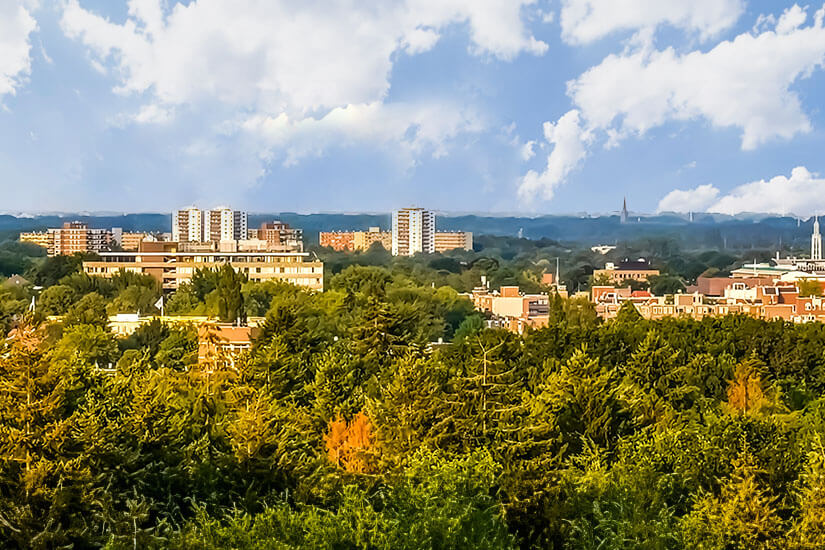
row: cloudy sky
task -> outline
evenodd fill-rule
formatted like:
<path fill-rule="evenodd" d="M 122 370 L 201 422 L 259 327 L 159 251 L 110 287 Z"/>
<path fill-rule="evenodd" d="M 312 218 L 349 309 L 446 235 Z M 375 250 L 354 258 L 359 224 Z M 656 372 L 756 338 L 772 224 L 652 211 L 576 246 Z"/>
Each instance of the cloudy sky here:
<path fill-rule="evenodd" d="M 825 211 L 825 5 L 764 0 L 149 0 L 0 0 L 0 211 L 90 210 L 167 211 L 181 205 L 227 203 L 254 211 L 381 211 L 412 204 L 450 211 L 547 213 L 606 212 L 618 209 L 624 196 L 634 211 L 764 211 L 808 215 Z"/>

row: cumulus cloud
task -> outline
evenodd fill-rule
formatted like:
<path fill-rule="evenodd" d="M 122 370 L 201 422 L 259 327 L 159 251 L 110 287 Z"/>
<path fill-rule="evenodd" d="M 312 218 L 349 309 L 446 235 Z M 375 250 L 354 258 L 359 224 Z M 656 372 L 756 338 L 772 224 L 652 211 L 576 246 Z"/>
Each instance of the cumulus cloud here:
<path fill-rule="evenodd" d="M 412 104 L 388 104 L 375 102 L 336 108 L 321 117 L 291 118 L 283 112 L 277 116 L 257 115 L 249 118 L 242 123 L 243 130 L 260 137 L 267 146 L 266 154 L 273 158 L 279 150 L 284 152 L 282 161 L 284 165 L 292 165 L 309 156 L 317 155 L 326 147 L 333 144 L 344 146 L 365 141 L 399 145 L 405 155 L 407 164 L 414 162 L 416 156 L 428 150 L 436 158 L 445 154 L 443 143 L 461 133 L 478 131 L 482 128 L 481 117 L 474 112 L 458 105 L 448 104 L 438 105 L 430 103 Z"/>
<path fill-rule="evenodd" d="M 544 135 L 546 142 L 553 148 L 548 157 L 546 168 L 540 173 L 531 169 L 522 179 L 519 188 L 519 194 L 522 199 L 527 200 L 531 199 L 537 195 L 541 195 L 543 199 L 550 200 L 554 196 L 555 190 L 565 179 L 571 171 L 577 167 L 587 154 L 587 147 L 592 138 L 592 134 L 581 126 L 580 113 L 576 110 L 571 110 L 560 118 L 555 124 L 550 122 L 544 122 Z"/>
<path fill-rule="evenodd" d="M 720 193 L 718 189 L 710 184 L 705 184 L 689 190 L 674 190 L 667 194 L 659 203 L 657 210 L 659 212 L 693 212 L 706 211 L 717 199 Z"/>
<path fill-rule="evenodd" d="M 30 35 L 38 26 L 30 11 L 32 7 L 31 2 L 15 0 L 0 1 L 0 97 L 7 94 L 14 94 L 31 72 L 31 59 L 30 54 L 31 48 Z"/>
<path fill-rule="evenodd" d="M 802 216 L 808 216 L 825 213 L 825 180 L 804 167 L 797 167 L 792 170 L 790 177 L 781 175 L 768 180 L 761 180 L 740 185 L 724 195 L 715 187 L 709 184 L 699 186 L 694 189 L 685 191 L 672 191 L 660 201 L 658 210 L 679 212 L 704 211 L 733 215 L 745 212 L 784 214 L 794 214 Z"/>
<path fill-rule="evenodd" d="M 808 216 L 825 212 L 825 179 L 813 174 L 804 167 L 795 167 L 791 173 L 791 177 L 777 176 L 768 181 L 762 180 L 742 185 L 732 190 L 709 208 L 710 211 L 731 214 L 743 212 L 764 212 L 782 214 L 792 213 L 803 216 Z"/>
<path fill-rule="evenodd" d="M 653 29 L 659 25 L 666 24 L 697 33 L 704 40 L 732 26 L 744 11 L 744 0 L 563 0 L 561 14 L 562 36 L 565 41 L 572 44 L 585 44 L 595 41 L 615 32 L 642 29 Z"/>
<path fill-rule="evenodd" d="M 612 130 L 618 138 L 633 134 L 639 135 L 670 120 L 706 119 L 716 127 L 736 127 L 742 130 L 742 148 L 748 150 L 774 138 L 790 138 L 811 128 L 798 95 L 789 88 L 799 79 L 807 76 L 825 62 L 825 31 L 820 10 L 811 26 L 801 27 L 798 19 L 782 32 L 766 31 L 757 35 L 745 33 L 730 41 L 723 41 L 708 52 L 696 51 L 681 55 L 671 48 L 660 51 L 640 51 L 610 56 L 568 84 L 568 93 L 592 126 Z M 783 15 L 776 27 L 782 25 Z"/>
<path fill-rule="evenodd" d="M 479 131 L 481 117 L 445 98 L 429 98 L 429 104 L 386 104 L 394 60 L 400 55 L 415 55 L 433 49 L 448 26 L 461 25 L 468 29 L 470 54 L 509 60 L 522 53 L 542 55 L 548 47 L 527 30 L 524 10 L 537 0 L 394 0 L 387 2 L 260 0 L 196 0 L 168 5 L 160 0 L 128 0 L 128 18 L 122 23 L 113 22 L 82 6 L 80 0 L 66 0 L 60 22 L 65 34 L 88 47 L 92 63 L 116 77 L 118 93 L 143 98 L 146 103 L 137 113 L 120 116 L 119 123 L 155 124 L 168 122 L 179 113 L 200 109 L 216 119 L 214 142 L 235 131 L 258 139 L 254 154 L 267 161 L 280 157 L 287 166 L 328 148 L 362 141 L 381 146 L 396 146 L 406 157 L 427 152 L 437 157 L 446 153 L 446 142 L 463 132 Z M 210 136 L 199 136 L 188 150 L 210 151 Z"/>
<path fill-rule="evenodd" d="M 759 33 L 744 33 L 729 41 L 723 41 L 708 51 L 697 50 L 682 54 L 671 48 L 656 50 L 650 47 L 641 47 L 610 55 L 576 79 L 568 82 L 568 94 L 582 118 L 580 123 L 588 134 L 604 136 L 608 148 L 631 136 L 642 136 L 651 129 L 673 121 L 705 120 L 715 127 L 741 129 L 741 149 L 751 150 L 766 142 L 777 139 L 788 139 L 811 130 L 811 124 L 798 95 L 791 88 L 799 79 L 807 77 L 825 64 L 825 7 L 817 11 L 808 26 L 809 15 L 805 9 L 795 6 L 785 11 L 773 25 Z M 543 180 L 550 191 L 560 183 L 553 178 Z M 529 178 L 531 188 L 542 181 Z"/>
<path fill-rule="evenodd" d="M 209 99 L 291 115 L 381 100 L 388 91 L 393 55 L 402 50 L 414 55 L 432 48 L 447 25 L 467 23 L 474 53 L 509 59 L 523 52 L 542 54 L 548 46 L 530 35 L 522 22 L 521 9 L 536 0 L 412 0 L 378 3 L 339 0 L 330 2 L 277 0 L 262 2 L 254 0 L 196 0 L 187 4 L 176 3 L 165 16 L 159 0 L 129 0 L 129 18 L 122 24 L 114 23 L 82 7 L 77 0 L 68 0 L 61 21 L 65 34 L 83 42 L 101 62 L 111 60 L 117 67 L 122 93 L 151 92 L 160 103 L 177 104 Z"/>

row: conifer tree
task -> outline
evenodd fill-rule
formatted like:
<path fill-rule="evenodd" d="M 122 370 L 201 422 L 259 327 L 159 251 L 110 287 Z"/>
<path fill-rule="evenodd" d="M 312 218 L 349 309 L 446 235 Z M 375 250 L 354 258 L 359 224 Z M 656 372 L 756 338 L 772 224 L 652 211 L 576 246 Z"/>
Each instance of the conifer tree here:
<path fill-rule="evenodd" d="M 746 446 L 734 462 L 734 471 L 728 480 L 723 484 L 719 495 L 707 494 L 699 498 L 690 514 L 685 517 L 682 523 L 686 546 L 692 548 L 762 550 L 783 548 L 780 535 L 783 531 L 783 522 L 775 507 L 776 499 L 758 480 L 759 471 L 749 450 Z"/>

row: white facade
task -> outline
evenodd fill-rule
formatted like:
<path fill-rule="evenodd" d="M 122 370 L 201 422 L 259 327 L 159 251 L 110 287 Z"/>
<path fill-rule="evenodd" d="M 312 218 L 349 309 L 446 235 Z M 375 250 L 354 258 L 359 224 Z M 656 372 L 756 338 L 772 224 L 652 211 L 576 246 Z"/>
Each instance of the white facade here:
<path fill-rule="evenodd" d="M 813 229 L 813 233 L 811 239 L 811 259 L 816 261 L 817 260 L 822 260 L 822 238 L 820 232 L 820 228 L 817 217 L 814 222 Z"/>
<path fill-rule="evenodd" d="M 206 212 L 205 217 L 203 240 L 205 242 L 216 242 L 246 239 L 248 230 L 247 221 L 247 212 L 235 211 L 226 206 L 220 206 Z"/>
<path fill-rule="evenodd" d="M 417 253 L 435 253 L 435 213 L 421 208 L 407 208 L 392 212 L 392 255 L 412 256 Z"/>
<path fill-rule="evenodd" d="M 200 209 L 194 206 L 190 206 L 179 210 L 174 213 L 172 223 L 172 239 L 177 242 L 197 242 L 201 241 L 204 232 L 203 213 Z"/>
<path fill-rule="evenodd" d="M 194 205 L 177 211 L 173 214 L 172 227 L 172 240 L 178 242 L 216 242 L 245 239 L 247 235 L 247 213 L 242 211 L 235 211 L 228 207 L 219 207 L 209 210 L 201 210 Z"/>

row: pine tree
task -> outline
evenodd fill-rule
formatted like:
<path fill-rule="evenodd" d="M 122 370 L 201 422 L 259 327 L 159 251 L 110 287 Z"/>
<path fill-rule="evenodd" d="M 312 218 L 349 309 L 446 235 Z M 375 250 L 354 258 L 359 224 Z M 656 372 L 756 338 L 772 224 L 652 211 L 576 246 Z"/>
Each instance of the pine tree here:
<path fill-rule="evenodd" d="M 72 518 L 72 510 L 82 498 L 88 475 L 72 452 L 70 434 L 71 421 L 65 415 L 63 394 L 59 379 L 51 372 L 42 341 L 42 332 L 31 316 L 26 316 L 10 334 L 11 345 L 7 344 L 0 357 L 0 476 L 4 496 L 0 509 L 0 517 L 6 518 L 0 525 L 1 538 L 16 540 L 22 546 L 27 546 L 36 538 L 42 546 L 56 546 L 67 542 L 64 527 L 81 522 L 82 518 Z"/>

